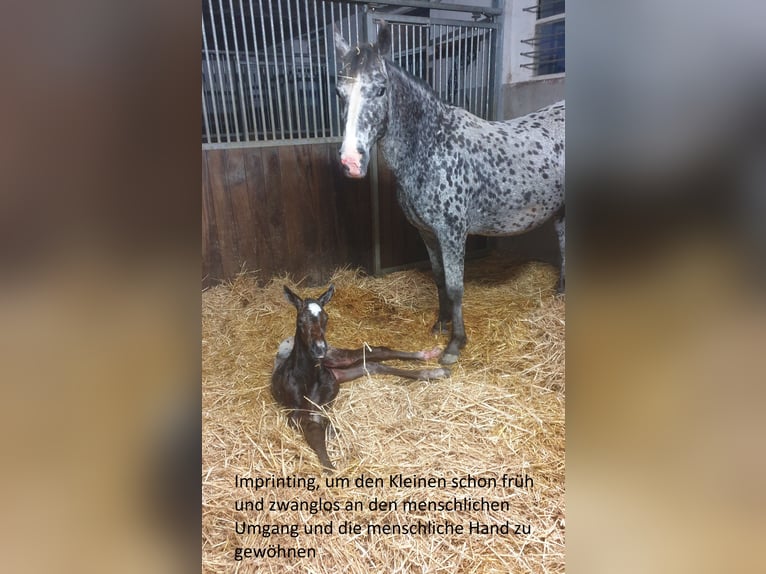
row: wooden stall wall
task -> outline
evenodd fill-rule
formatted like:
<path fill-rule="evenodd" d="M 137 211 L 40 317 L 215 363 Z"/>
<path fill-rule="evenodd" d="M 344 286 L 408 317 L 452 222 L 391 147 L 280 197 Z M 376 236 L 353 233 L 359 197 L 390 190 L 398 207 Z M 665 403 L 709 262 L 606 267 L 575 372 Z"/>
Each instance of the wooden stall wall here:
<path fill-rule="evenodd" d="M 202 150 L 202 275 L 204 287 L 232 278 L 242 271 L 256 272 L 263 282 L 284 271 L 315 286 L 326 282 L 334 270 L 343 266 L 361 267 L 370 273 L 374 272 L 374 254 L 372 180 L 369 176 L 359 180 L 347 178 L 341 172 L 337 156 L 338 143 Z M 380 229 L 380 265 L 383 270 L 420 263 L 428 267 L 427 252 L 417 231 L 406 219 L 397 201 L 395 179 L 380 156 L 378 166 L 378 202 Z M 487 247 L 487 238 L 471 237 L 467 247 L 469 256 L 480 252 Z"/>
<path fill-rule="evenodd" d="M 370 179 L 352 180 L 340 173 L 337 160 L 337 144 L 313 144 L 262 148 L 242 148 L 202 151 L 202 265 L 203 287 L 232 278 L 241 271 L 256 271 L 264 282 L 274 275 L 289 271 L 296 279 L 306 278 L 309 284 L 325 283 L 335 268 L 346 265 L 373 269 Z"/>

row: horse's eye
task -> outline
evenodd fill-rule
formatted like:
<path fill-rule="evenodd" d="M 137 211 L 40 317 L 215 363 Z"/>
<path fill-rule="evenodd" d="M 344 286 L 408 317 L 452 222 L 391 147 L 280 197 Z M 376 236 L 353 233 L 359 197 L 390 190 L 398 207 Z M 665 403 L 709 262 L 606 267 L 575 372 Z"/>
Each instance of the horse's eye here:
<path fill-rule="evenodd" d="M 344 98 L 344 95 L 340 88 L 341 87 L 336 86 L 335 90 L 338 97 L 342 99 Z"/>
<path fill-rule="evenodd" d="M 379 88 L 379 89 L 377 93 L 377 97 L 381 97 L 385 94 L 386 90 L 386 88 L 384 87 Z"/>

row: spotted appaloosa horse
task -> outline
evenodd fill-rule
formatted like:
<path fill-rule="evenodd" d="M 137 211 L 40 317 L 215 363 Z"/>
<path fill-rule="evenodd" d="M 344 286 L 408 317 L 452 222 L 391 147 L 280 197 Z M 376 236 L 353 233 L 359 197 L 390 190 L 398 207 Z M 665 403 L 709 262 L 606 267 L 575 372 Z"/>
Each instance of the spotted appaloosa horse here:
<path fill-rule="evenodd" d="M 433 332 L 445 332 L 452 322 L 452 337 L 441 358 L 443 365 L 455 362 L 466 341 L 462 310 L 465 243 L 468 235 L 515 235 L 531 230 L 553 217 L 563 259 L 558 290 L 563 291 L 565 274 L 564 243 L 564 151 L 565 107 L 562 101 L 525 116 L 504 122 L 489 122 L 440 100 L 429 87 L 386 58 L 391 46 L 390 31 L 382 24 L 376 43 L 350 47 L 336 29 L 335 47 L 341 69 L 337 76 L 337 90 L 345 117 L 344 139 L 340 151 L 340 160 L 347 176 L 359 178 L 366 175 L 372 145 L 379 140 L 383 155 L 396 177 L 398 199 L 407 218 L 419 231 L 427 248 L 439 297 L 439 313 Z"/>
<path fill-rule="evenodd" d="M 365 374 L 389 374 L 412 379 L 426 380 L 449 377 L 450 371 L 446 368 L 407 370 L 384 365 L 380 361 L 395 359 L 425 361 L 437 358 L 441 352 L 439 348 L 417 352 L 408 352 L 393 350 L 386 347 L 369 347 L 356 350 L 340 349 L 329 346 L 324 338 L 328 319 L 324 307 L 334 294 L 334 286 L 330 285 L 327 291 L 315 299 L 310 298 L 302 299 L 284 285 L 285 296 L 297 309 L 296 331 L 294 336 L 283 341 L 279 346 L 271 381 L 271 392 L 278 403 L 290 409 L 289 422 L 293 426 L 301 429 L 307 442 L 317 454 L 323 466 L 329 470 L 334 469 L 327 452 L 325 432 L 328 426 L 328 420 L 321 411 L 321 407 L 328 405 L 337 397 L 340 383 L 358 378 Z"/>

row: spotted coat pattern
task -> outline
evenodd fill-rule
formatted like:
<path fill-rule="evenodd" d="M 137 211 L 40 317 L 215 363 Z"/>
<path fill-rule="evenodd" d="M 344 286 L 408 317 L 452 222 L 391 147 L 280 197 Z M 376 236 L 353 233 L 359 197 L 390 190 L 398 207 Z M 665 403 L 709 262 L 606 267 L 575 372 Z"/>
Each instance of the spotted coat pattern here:
<path fill-rule="evenodd" d="M 466 342 L 462 311 L 465 240 L 469 234 L 493 236 L 522 234 L 554 217 L 562 256 L 560 291 L 564 284 L 564 181 L 565 103 L 559 102 L 522 117 L 502 122 L 486 121 L 464 110 L 441 101 L 430 88 L 385 57 L 391 47 L 388 28 L 382 26 L 376 43 L 351 48 L 336 32 L 336 51 L 341 65 L 337 85 L 347 127 L 341 152 L 341 161 L 350 177 L 363 177 L 366 172 L 371 146 L 379 140 L 383 156 L 396 176 L 398 200 L 407 218 L 420 232 L 428 251 L 439 295 L 439 316 L 433 330 L 442 332 L 452 322 L 452 337 L 442 357 L 442 363 L 453 363 Z M 354 130 L 353 145 L 349 145 L 349 125 Z M 352 123 L 348 113 L 351 106 L 357 114 Z"/>

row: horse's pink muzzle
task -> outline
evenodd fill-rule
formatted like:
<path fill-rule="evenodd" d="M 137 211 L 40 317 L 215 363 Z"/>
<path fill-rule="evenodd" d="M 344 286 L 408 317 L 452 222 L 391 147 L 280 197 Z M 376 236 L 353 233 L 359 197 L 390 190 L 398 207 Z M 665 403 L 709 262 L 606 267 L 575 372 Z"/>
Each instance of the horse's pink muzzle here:
<path fill-rule="evenodd" d="M 355 178 L 362 178 L 365 174 L 362 170 L 361 161 L 362 163 L 362 158 L 361 154 L 355 153 L 350 153 L 341 155 L 341 163 L 344 167 L 348 176 Z"/>

